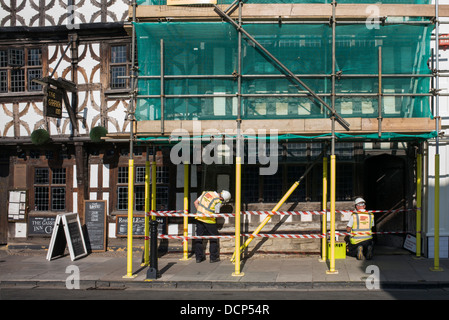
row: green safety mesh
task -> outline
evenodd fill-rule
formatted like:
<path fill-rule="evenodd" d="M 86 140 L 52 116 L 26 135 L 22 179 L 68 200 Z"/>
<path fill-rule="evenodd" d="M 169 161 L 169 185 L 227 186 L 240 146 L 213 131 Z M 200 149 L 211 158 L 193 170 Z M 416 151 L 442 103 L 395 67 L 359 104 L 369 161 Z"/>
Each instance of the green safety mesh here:
<path fill-rule="evenodd" d="M 376 140 L 393 141 L 424 141 L 437 137 L 437 131 L 431 131 L 433 132 L 418 134 L 407 134 L 388 132 L 382 132 L 380 136 L 376 133 L 368 134 L 349 134 L 336 132 L 335 135 L 338 140 L 342 142 L 351 142 Z M 291 141 L 289 142 L 298 141 L 327 141 L 332 137 L 332 133 L 328 133 L 324 134 L 307 136 L 294 134 L 286 134 L 273 136 L 267 135 L 262 136 L 242 135 L 242 138 L 247 139 L 267 140 L 276 139 L 279 141 Z M 163 136 L 161 137 L 139 137 L 137 141 L 166 144 L 175 144 L 186 138 L 174 136 L 176 137 Z M 200 139 L 206 143 L 211 141 L 211 138 L 225 137 L 227 139 L 236 139 L 236 135 L 221 134 L 217 135 L 203 135 L 190 137 L 191 140 Z"/>
<path fill-rule="evenodd" d="M 164 119 L 171 120 L 237 119 L 237 104 L 238 82 L 232 75 L 237 72 L 238 40 L 236 29 L 228 23 L 160 22 L 159 23 L 135 23 L 139 67 L 138 96 L 136 108 L 136 120 L 157 120 L 161 118 L 161 94 L 167 95 L 164 100 Z M 367 28 L 366 24 L 340 25 L 336 26 L 336 71 L 343 75 L 336 80 L 335 89 L 337 95 L 335 103 L 336 111 L 344 118 L 356 117 L 373 118 L 378 117 L 378 47 L 382 49 L 382 117 L 431 117 L 428 96 L 391 96 L 391 94 L 429 94 L 430 77 L 411 77 L 403 75 L 431 75 L 427 64 L 430 57 L 430 37 L 434 26 L 430 24 L 401 24 Z M 323 95 L 323 99 L 330 105 L 332 61 L 332 29 L 326 24 L 247 24 L 242 27 L 315 92 Z M 328 109 L 306 97 L 293 97 L 285 95 L 307 92 L 294 81 L 281 77 L 282 71 L 250 41 L 243 36 L 242 49 L 242 99 L 241 114 L 244 119 L 328 118 Z M 161 38 L 164 44 L 164 86 L 161 92 Z M 185 77 L 196 75 L 223 76 L 203 78 Z M 204 95 L 200 97 L 182 97 L 178 95 Z M 358 95 L 350 97 L 339 96 L 348 93 Z"/>

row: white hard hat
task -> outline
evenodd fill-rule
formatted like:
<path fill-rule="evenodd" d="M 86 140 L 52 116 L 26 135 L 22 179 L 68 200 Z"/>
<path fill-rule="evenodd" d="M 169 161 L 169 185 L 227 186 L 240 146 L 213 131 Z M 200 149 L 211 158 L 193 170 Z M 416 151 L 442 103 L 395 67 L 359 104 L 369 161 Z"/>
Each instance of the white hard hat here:
<path fill-rule="evenodd" d="M 355 205 L 361 204 L 361 203 L 365 204 L 365 200 L 363 198 L 359 197 L 360 198 L 356 198 L 354 202 Z"/>
<path fill-rule="evenodd" d="M 224 202 L 228 202 L 231 198 L 231 196 L 230 192 L 229 192 L 225 190 L 223 190 L 220 195 L 221 195 L 221 196 L 224 200 Z"/>

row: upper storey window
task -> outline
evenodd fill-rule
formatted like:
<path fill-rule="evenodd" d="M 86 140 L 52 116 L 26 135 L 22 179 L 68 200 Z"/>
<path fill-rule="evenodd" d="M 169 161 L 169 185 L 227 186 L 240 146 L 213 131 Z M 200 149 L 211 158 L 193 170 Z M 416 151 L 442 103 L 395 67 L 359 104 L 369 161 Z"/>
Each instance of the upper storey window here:
<path fill-rule="evenodd" d="M 111 47 L 110 70 L 110 89 L 123 89 L 129 87 L 129 80 L 126 78 L 129 74 L 129 69 L 130 65 L 129 58 L 129 45 L 113 45 Z"/>
<path fill-rule="evenodd" d="M 0 49 L 0 93 L 5 93 L 12 92 L 16 93 L 23 92 L 31 92 L 42 91 L 42 86 L 39 84 L 32 81 L 33 79 L 42 77 L 42 48 L 6 48 L 4 49 Z"/>

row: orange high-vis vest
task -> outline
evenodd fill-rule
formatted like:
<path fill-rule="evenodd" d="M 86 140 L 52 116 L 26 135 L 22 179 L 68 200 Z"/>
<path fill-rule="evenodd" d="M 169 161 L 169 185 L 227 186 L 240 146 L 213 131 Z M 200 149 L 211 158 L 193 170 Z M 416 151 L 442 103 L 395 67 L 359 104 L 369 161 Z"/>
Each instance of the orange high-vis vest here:
<path fill-rule="evenodd" d="M 215 214 L 215 208 L 216 204 L 221 203 L 220 197 L 219 196 L 216 192 L 212 191 L 206 191 L 204 192 L 203 192 L 200 198 L 199 203 L 197 210 L 198 215 L 199 214 Z M 202 222 L 212 224 L 216 223 L 216 219 L 212 217 L 203 216 L 199 216 L 194 218 Z"/>
<path fill-rule="evenodd" d="M 373 220 L 374 218 L 372 213 L 366 212 L 358 212 L 352 214 L 353 218 L 353 224 L 351 232 L 355 233 L 350 239 L 351 244 L 356 244 L 366 240 L 372 239 L 372 233 L 371 229 L 373 225 Z"/>

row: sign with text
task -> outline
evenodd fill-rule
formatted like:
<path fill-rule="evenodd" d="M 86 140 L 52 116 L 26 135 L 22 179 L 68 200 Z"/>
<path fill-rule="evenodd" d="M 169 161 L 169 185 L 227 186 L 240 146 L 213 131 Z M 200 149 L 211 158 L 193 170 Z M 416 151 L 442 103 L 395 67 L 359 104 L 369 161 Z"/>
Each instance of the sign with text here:
<path fill-rule="evenodd" d="M 106 251 L 106 210 L 107 204 L 106 200 L 85 200 L 85 209 L 86 239 L 86 245 L 88 250 L 94 252 L 102 252 Z"/>
<path fill-rule="evenodd" d="M 48 236 L 52 234 L 56 218 L 55 216 L 30 216 L 28 219 L 28 236 Z"/>
<path fill-rule="evenodd" d="M 49 117 L 60 118 L 62 117 L 62 105 L 63 91 L 60 89 L 55 89 L 48 87 L 47 88 L 45 98 L 44 100 L 45 116 Z"/>
<path fill-rule="evenodd" d="M 416 237 L 413 236 L 409 234 L 408 233 L 405 239 L 403 247 L 408 250 L 414 253 L 416 253 Z"/>
<path fill-rule="evenodd" d="M 65 213 L 57 215 L 51 239 L 47 255 L 47 260 L 49 261 L 59 256 L 63 256 L 67 244 L 69 250 L 72 262 L 73 261 L 88 254 L 84 239 L 78 214 L 76 213 Z"/>
<path fill-rule="evenodd" d="M 127 237 L 128 219 L 128 215 L 116 215 L 116 237 Z M 133 236 L 140 237 L 145 236 L 145 217 L 142 215 L 133 215 Z M 156 219 L 158 222 L 158 234 L 166 234 L 166 227 L 167 223 L 165 217 L 157 217 Z"/>
<path fill-rule="evenodd" d="M 26 190 L 13 190 L 9 192 L 8 215 L 8 220 L 13 221 L 23 220 L 25 219 L 26 209 L 26 203 L 27 197 Z"/>

